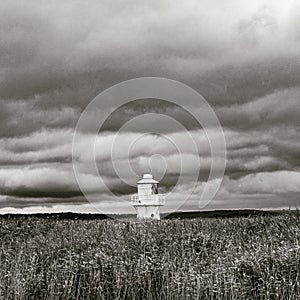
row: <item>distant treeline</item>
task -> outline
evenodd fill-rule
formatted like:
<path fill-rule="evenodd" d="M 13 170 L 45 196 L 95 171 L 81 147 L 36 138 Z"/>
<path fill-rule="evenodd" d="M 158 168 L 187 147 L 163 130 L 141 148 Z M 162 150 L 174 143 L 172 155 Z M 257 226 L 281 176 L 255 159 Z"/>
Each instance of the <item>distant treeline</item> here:
<path fill-rule="evenodd" d="M 298 210 L 233 210 L 215 210 L 213 211 L 197 211 L 179 212 L 175 212 L 168 214 L 161 214 L 161 217 L 167 219 L 173 219 L 177 218 L 180 219 L 203 218 L 227 218 L 240 217 L 263 216 L 270 216 L 287 213 L 291 213 L 298 212 Z M 30 217 L 34 217 L 46 219 L 50 218 L 53 219 L 78 219 L 82 220 L 111 219 L 131 219 L 136 218 L 136 214 L 113 214 L 109 215 L 101 214 L 76 213 L 68 212 L 62 212 L 60 213 L 46 213 L 24 214 L 8 214 L 0 215 L 0 218 L 9 218 Z"/>

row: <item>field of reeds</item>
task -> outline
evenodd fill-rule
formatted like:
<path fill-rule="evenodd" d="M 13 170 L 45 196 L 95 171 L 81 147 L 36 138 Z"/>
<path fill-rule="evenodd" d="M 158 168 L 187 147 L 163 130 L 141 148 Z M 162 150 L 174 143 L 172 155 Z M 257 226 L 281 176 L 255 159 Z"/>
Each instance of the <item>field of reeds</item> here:
<path fill-rule="evenodd" d="M 144 223 L 109 220 L 67 220 L 52 218 L 44 219 L 36 217 L 0 217 L 0 299 L 191 299 L 300 299 L 300 220 L 299 213 L 290 213 L 277 216 L 236 217 L 232 218 L 202 218 L 183 220 L 178 219 Z"/>

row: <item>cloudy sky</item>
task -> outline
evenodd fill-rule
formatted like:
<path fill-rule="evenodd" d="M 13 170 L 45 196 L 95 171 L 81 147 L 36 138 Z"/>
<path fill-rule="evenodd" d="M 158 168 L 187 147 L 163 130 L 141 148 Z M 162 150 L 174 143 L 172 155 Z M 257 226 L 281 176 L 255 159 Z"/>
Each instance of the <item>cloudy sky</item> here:
<path fill-rule="evenodd" d="M 131 211 L 129 201 L 136 178 L 128 178 L 127 161 L 138 176 L 150 171 L 161 180 L 161 192 L 173 192 L 173 202 L 179 201 L 191 190 L 192 176 L 199 168 L 196 162 L 201 158 L 201 166 L 196 190 L 180 209 L 185 210 L 198 210 L 200 194 L 206 184 L 214 188 L 220 177 L 207 181 L 211 161 L 209 145 L 204 131 L 187 112 L 179 107 L 158 99 L 147 99 L 136 101 L 115 110 L 115 103 L 104 106 L 102 111 L 95 111 L 93 118 L 101 119 L 105 110 L 113 112 L 100 131 L 95 146 L 97 167 L 104 183 L 121 201 L 116 201 L 97 180 L 89 168 L 92 144 L 89 132 L 80 132 L 82 152 L 74 158 L 82 165 L 80 179 L 95 200 L 92 206 L 83 196 L 73 172 L 72 159 L 72 140 L 76 124 L 82 111 L 103 90 L 123 81 L 139 77 L 157 76 L 177 80 L 190 86 L 202 95 L 215 111 L 222 125 L 227 145 L 226 171 L 218 194 L 204 209 L 279 208 L 299 206 L 300 176 L 300 2 L 285 0 L 265 0 L 243 1 L 239 0 L 163 1 L 88 1 L 53 1 L 0 1 L 0 164 L 0 213 L 13 212 L 45 212 L 62 211 L 95 212 L 97 208 L 112 212 Z M 196 143 L 197 153 L 189 147 L 179 152 L 175 145 L 186 145 L 187 136 L 192 136 Z M 165 135 L 147 134 L 147 127 L 155 125 L 165 129 Z M 187 131 L 168 123 L 161 114 L 177 120 Z M 116 133 L 118 138 L 111 161 L 111 150 Z M 218 133 L 211 128 L 213 138 L 218 140 Z M 136 123 L 123 127 L 135 117 Z M 184 176 L 184 181 L 178 184 L 178 176 Z M 197 102 L 191 110 L 201 109 Z M 158 118 L 144 114 L 158 114 Z"/>

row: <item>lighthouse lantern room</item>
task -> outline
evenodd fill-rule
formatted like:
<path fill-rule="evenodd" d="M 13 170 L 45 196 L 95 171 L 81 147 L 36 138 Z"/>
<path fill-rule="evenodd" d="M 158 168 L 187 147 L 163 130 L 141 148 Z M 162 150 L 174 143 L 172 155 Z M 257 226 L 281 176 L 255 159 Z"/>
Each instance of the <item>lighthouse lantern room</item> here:
<path fill-rule="evenodd" d="M 137 212 L 137 218 L 142 220 L 149 219 L 160 220 L 160 213 L 159 211 L 160 207 L 164 205 L 164 194 L 158 194 L 158 181 L 154 180 L 152 174 L 144 174 L 142 179 L 137 182 L 138 194 L 131 197 L 132 206 L 133 205 Z"/>

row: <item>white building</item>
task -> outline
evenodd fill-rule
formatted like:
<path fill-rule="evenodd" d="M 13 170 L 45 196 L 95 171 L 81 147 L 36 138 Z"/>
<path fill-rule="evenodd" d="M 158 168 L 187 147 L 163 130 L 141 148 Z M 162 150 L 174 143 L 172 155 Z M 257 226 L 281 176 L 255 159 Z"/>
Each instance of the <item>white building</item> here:
<path fill-rule="evenodd" d="M 137 212 L 137 219 L 149 219 L 160 220 L 160 214 L 159 210 L 161 206 L 163 206 L 165 202 L 163 194 L 158 194 L 158 181 L 154 180 L 152 174 L 144 174 L 142 179 L 137 182 L 138 194 L 131 197 L 132 206 L 133 205 Z"/>

